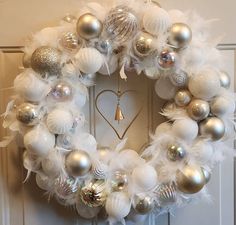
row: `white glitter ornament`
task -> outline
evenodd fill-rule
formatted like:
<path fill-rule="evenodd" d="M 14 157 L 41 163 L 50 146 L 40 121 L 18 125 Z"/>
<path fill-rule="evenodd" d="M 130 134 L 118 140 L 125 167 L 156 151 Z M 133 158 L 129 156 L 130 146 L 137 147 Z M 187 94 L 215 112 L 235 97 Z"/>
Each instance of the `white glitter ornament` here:
<path fill-rule="evenodd" d="M 188 87 L 189 87 L 190 92 L 195 96 L 193 97 L 200 98 L 206 100 L 208 100 L 215 96 L 219 93 L 221 85 L 220 86 L 220 81 L 216 71 L 208 69 L 204 70 L 198 74 L 195 75 L 190 78 Z"/>
<path fill-rule="evenodd" d="M 83 48 L 79 50 L 79 52 L 75 55 L 76 63 L 77 67 L 78 65 L 78 69 L 84 73 L 89 74 L 93 74 L 99 71 L 99 70 L 103 64 L 104 60 L 103 57 L 99 51 L 94 48 Z"/>
<path fill-rule="evenodd" d="M 169 14 L 163 9 L 157 6 L 152 7 L 147 9 L 148 10 L 144 13 L 143 20 L 143 25 L 145 30 L 151 34 L 156 35 L 156 36 L 164 34 L 168 30 L 171 25 L 171 20 Z"/>
<path fill-rule="evenodd" d="M 64 134 L 69 132 L 73 125 L 74 119 L 73 121 L 73 117 L 70 111 L 66 110 L 67 109 L 57 108 L 59 109 L 55 109 L 48 114 L 46 122 L 48 127 L 49 131 L 55 134 Z"/>

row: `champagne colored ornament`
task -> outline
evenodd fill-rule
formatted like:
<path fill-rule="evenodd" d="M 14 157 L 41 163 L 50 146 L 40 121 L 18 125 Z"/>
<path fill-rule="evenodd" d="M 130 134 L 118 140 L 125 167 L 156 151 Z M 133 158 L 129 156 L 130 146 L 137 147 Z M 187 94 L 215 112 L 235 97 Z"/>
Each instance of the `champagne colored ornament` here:
<path fill-rule="evenodd" d="M 105 203 L 107 196 L 106 186 L 104 181 L 102 180 L 94 180 L 96 181 L 92 181 L 87 185 L 81 188 L 80 193 L 80 197 L 83 203 L 88 206 L 91 207 L 96 207 L 103 206 Z"/>
<path fill-rule="evenodd" d="M 185 157 L 186 153 L 185 149 L 180 145 L 177 143 L 173 144 L 171 144 L 168 146 L 167 153 L 167 158 L 172 161 L 177 161 L 181 160 Z"/>
<path fill-rule="evenodd" d="M 27 126 L 34 126 L 38 124 L 40 119 L 40 111 L 38 106 L 28 103 L 23 103 L 17 107 L 16 117 L 18 121 Z"/>
<path fill-rule="evenodd" d="M 79 50 L 79 52 L 75 55 L 76 63 L 76 64 L 81 71 L 86 74 L 92 74 L 96 73 L 100 69 L 103 64 L 104 60 L 100 52 L 94 48 L 83 48 Z"/>
<path fill-rule="evenodd" d="M 60 46 L 67 51 L 73 53 L 75 53 L 81 48 L 82 44 L 82 40 L 80 40 L 76 34 L 72 32 L 66 32 L 68 33 L 64 33 L 61 37 L 59 41 Z"/>
<path fill-rule="evenodd" d="M 158 181 L 157 177 L 157 173 L 155 169 L 151 166 L 147 164 L 145 164 L 135 168 L 132 173 L 132 180 L 134 185 L 140 190 L 145 191 L 149 191 L 156 187 Z"/>
<path fill-rule="evenodd" d="M 116 192 L 119 191 L 125 191 L 123 190 L 127 189 L 129 181 L 128 175 L 123 171 L 116 171 L 112 174 L 111 179 L 111 184 L 112 190 Z"/>
<path fill-rule="evenodd" d="M 163 206 L 175 203 L 176 201 L 177 194 L 176 193 L 176 187 L 174 183 L 168 183 L 166 184 L 162 184 L 159 186 L 158 187 L 155 192 L 157 195 L 158 200 L 160 205 Z"/>
<path fill-rule="evenodd" d="M 133 45 L 134 53 L 139 57 L 145 57 L 151 54 L 155 49 L 154 43 L 154 37 L 149 34 L 144 32 L 140 32 L 136 37 L 133 43 Z"/>
<path fill-rule="evenodd" d="M 191 118 L 197 121 L 200 121 L 208 117 L 208 116 L 210 112 L 210 108 L 208 102 L 205 101 L 200 99 L 195 99 L 191 101 L 191 102 L 188 106 L 188 113 Z"/>
<path fill-rule="evenodd" d="M 221 117 L 223 117 L 227 115 L 232 115 L 234 113 L 235 109 L 235 103 L 234 99 L 224 98 L 223 96 L 219 96 L 219 97 L 214 98 L 212 102 L 210 103 L 211 113 L 216 116 Z"/>
<path fill-rule="evenodd" d="M 26 53 L 24 53 L 23 56 L 22 63 L 24 68 L 30 68 L 31 66 L 31 55 Z"/>
<path fill-rule="evenodd" d="M 73 97 L 73 89 L 72 87 L 68 82 L 64 81 L 60 81 L 52 88 L 51 93 L 52 97 L 56 100 L 61 102 L 70 101 Z"/>
<path fill-rule="evenodd" d="M 180 49 L 185 47 L 191 42 L 192 38 L 192 32 L 190 28 L 187 24 L 181 23 L 177 23 L 173 24 L 169 31 L 169 35 L 168 42 L 173 48 Z"/>
<path fill-rule="evenodd" d="M 201 168 L 205 178 L 205 183 L 208 183 L 210 181 L 211 177 L 211 173 L 207 170 L 205 168 Z"/>
<path fill-rule="evenodd" d="M 171 25 L 171 20 L 168 13 L 162 8 L 161 8 L 157 6 L 152 6 L 144 13 L 143 18 L 143 25 L 145 30 L 149 33 L 156 36 L 161 35 L 162 35 L 167 32 L 167 31 Z"/>
<path fill-rule="evenodd" d="M 62 20 L 68 23 L 73 23 L 76 19 L 76 17 L 72 15 L 68 15 L 70 14 L 66 15 L 66 16 L 62 18 Z"/>
<path fill-rule="evenodd" d="M 212 98 L 218 94 L 220 90 L 220 81 L 218 77 L 216 72 L 214 70 L 206 69 L 207 70 L 203 70 L 202 72 L 191 77 L 190 76 L 189 85 L 188 83 L 189 90 L 194 96 L 194 97 L 206 100 L 208 100 Z"/>
<path fill-rule="evenodd" d="M 185 118 L 187 119 L 181 119 L 175 120 L 175 121 L 172 126 L 172 131 L 175 136 L 179 138 L 188 142 L 192 141 L 197 137 L 198 133 L 198 126 L 197 122 L 191 119 Z"/>
<path fill-rule="evenodd" d="M 55 136 L 52 134 L 45 128 L 41 126 L 38 126 L 32 129 L 28 132 L 26 134 L 24 137 L 24 143 L 25 147 L 31 154 L 36 155 L 41 157 L 45 157 L 48 155 L 49 151 L 53 149 L 55 145 Z"/>
<path fill-rule="evenodd" d="M 60 108 L 56 108 L 48 114 L 46 122 L 49 131 L 55 134 L 64 134 L 69 132 L 73 125 L 74 121 L 73 117 L 70 111 Z"/>
<path fill-rule="evenodd" d="M 225 127 L 224 122 L 220 119 L 216 117 L 209 117 L 200 123 L 200 133 L 203 137 L 208 138 L 209 138 L 213 141 L 215 141 L 219 140 L 224 136 L 225 132 Z"/>
<path fill-rule="evenodd" d="M 107 215 L 108 213 L 109 218 L 114 220 L 117 222 L 123 222 L 124 218 L 125 217 L 129 214 L 131 207 L 131 202 L 128 196 L 125 192 L 112 192 L 107 198 L 105 207 L 106 209 Z"/>
<path fill-rule="evenodd" d="M 191 93 L 187 90 L 184 89 L 182 90 L 177 91 L 177 92 L 175 96 L 175 103 L 179 106 L 183 107 L 188 105 L 191 101 L 192 97 Z"/>
<path fill-rule="evenodd" d="M 153 210 L 154 206 L 154 202 L 153 198 L 145 194 L 137 194 L 139 195 L 135 195 L 134 198 L 133 203 L 133 207 L 138 214 L 144 215 L 149 213 Z"/>
<path fill-rule="evenodd" d="M 158 63 L 161 69 L 166 70 L 170 69 L 174 67 L 176 62 L 176 53 L 174 51 L 168 50 L 163 50 L 160 54 L 158 58 Z"/>
<path fill-rule="evenodd" d="M 77 183 L 74 179 L 70 177 L 60 176 L 55 180 L 54 187 L 54 191 L 57 196 L 61 199 L 67 199 L 71 197 L 71 196 L 75 197 L 77 190 L 78 192 L 78 187 Z"/>
<path fill-rule="evenodd" d="M 104 40 L 98 40 L 95 44 L 96 49 L 101 53 L 104 54 L 108 54 L 112 49 L 112 45 L 110 41 L 106 39 Z"/>
<path fill-rule="evenodd" d="M 31 65 L 32 69 L 38 73 L 43 77 L 50 75 L 56 75 L 60 74 L 61 70 L 61 63 L 62 53 L 58 49 L 51 47 L 47 46 L 43 46 L 38 48 L 33 52 L 31 59 Z"/>
<path fill-rule="evenodd" d="M 187 85 L 188 81 L 188 76 L 186 72 L 182 70 L 177 70 L 177 71 L 170 73 L 169 77 L 171 81 L 173 84 L 174 85 L 178 87 L 183 87 Z"/>
<path fill-rule="evenodd" d="M 225 71 L 221 71 L 219 74 L 219 76 L 221 87 L 223 87 L 227 89 L 229 89 L 231 84 L 231 80 L 229 75 Z"/>
<path fill-rule="evenodd" d="M 195 166 L 191 166 L 187 165 L 181 170 L 183 171 L 178 170 L 176 174 L 176 180 L 177 188 L 182 192 L 188 194 L 194 194 L 198 192 L 204 187 L 205 183 L 205 177 L 201 168 Z"/>
<path fill-rule="evenodd" d="M 112 41 L 117 42 L 121 44 L 127 41 L 132 39 L 136 34 L 138 29 L 138 21 L 132 9 L 124 5 L 120 5 L 110 10 L 106 19 L 105 20 L 104 24 L 106 32 L 107 32 L 108 36 Z"/>
<path fill-rule="evenodd" d="M 103 25 L 101 21 L 94 15 L 90 13 L 85 13 L 87 14 L 84 14 L 78 19 L 76 27 L 78 35 L 83 38 L 87 40 L 93 39 L 99 37 L 102 31 L 103 27 Z"/>
<path fill-rule="evenodd" d="M 31 69 L 26 69 L 26 70 L 15 78 L 14 83 L 14 88 L 19 95 L 25 100 L 31 102 L 39 102 L 44 99 L 49 92 L 50 90 L 50 88 L 49 84 L 42 80 L 38 78 L 37 74 Z"/>
<path fill-rule="evenodd" d="M 78 177 L 86 175 L 90 170 L 92 166 L 91 160 L 89 155 L 85 152 L 80 150 L 73 150 L 66 156 L 65 163 L 65 168 L 69 175 L 76 177 Z"/>

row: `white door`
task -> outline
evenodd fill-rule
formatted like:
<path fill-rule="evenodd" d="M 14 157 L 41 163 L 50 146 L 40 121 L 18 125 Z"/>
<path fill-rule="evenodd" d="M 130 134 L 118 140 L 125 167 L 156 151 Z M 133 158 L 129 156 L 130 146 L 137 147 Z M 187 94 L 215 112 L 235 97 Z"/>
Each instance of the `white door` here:
<path fill-rule="evenodd" d="M 0 225 L 62 225 L 91 224 L 79 218 L 74 210 L 70 208 L 65 208 L 52 200 L 49 205 L 47 202 L 48 199 L 40 189 L 36 187 L 35 182 L 32 178 L 25 184 L 22 183 L 26 173 L 22 165 L 22 150 L 17 148 L 13 143 L 6 149 L 0 150 Z M 49 0 L 0 0 L 0 51 L 0 88 L 7 88 L 12 86 L 12 82 L 19 70 L 21 63 L 22 54 L 19 46 L 23 46 L 25 38 L 34 31 L 54 24 L 65 15 L 73 12 L 80 8 L 80 4 L 84 0 Z M 177 210 L 173 216 L 167 214 L 159 217 L 156 224 L 161 225 L 234 225 L 234 162 L 232 158 L 228 158 L 223 164 L 215 169 L 214 174 L 209 185 L 209 191 L 212 196 L 212 203 L 208 204 L 204 202 L 189 206 L 183 209 Z M 236 16 L 234 12 L 236 8 L 236 4 L 235 0 L 216 1 L 212 0 L 203 1 L 195 0 L 162 0 L 160 2 L 163 7 L 169 9 L 175 8 L 183 10 L 194 9 L 206 18 L 209 19 L 219 18 L 221 20 L 212 25 L 214 34 L 226 34 L 220 47 L 225 57 L 226 70 L 231 74 L 233 81 L 236 62 L 235 58 L 236 48 L 236 31 L 234 23 L 236 22 Z M 142 76 L 137 79 L 131 79 L 129 84 L 122 83 L 122 89 L 132 89 L 132 86 L 139 90 L 145 100 L 144 102 L 145 108 L 140 115 L 139 120 L 136 120 L 127 134 L 130 147 L 140 150 L 148 140 L 150 131 L 158 124 L 162 121 L 162 117 L 156 116 L 161 107 L 163 102 L 157 98 L 151 88 L 151 83 Z M 114 137 L 115 142 L 119 141 L 94 108 L 94 104 L 89 104 L 86 108 L 90 125 L 88 129 L 95 134 L 101 144 L 107 144 L 106 140 Z M 98 80 L 98 85 L 90 90 L 90 98 L 92 103 L 100 90 L 110 88 L 112 82 L 114 87 L 116 75 L 110 80 L 101 76 Z M 4 112 L 6 105 L 11 93 L 11 90 L 0 91 L 0 113 Z M 128 111 L 134 113 L 139 108 L 138 104 L 134 104 Z M 0 132 L 1 139 L 6 134 L 3 128 Z M 134 102 L 138 102 L 138 97 L 134 97 Z M 153 108 L 154 102 L 160 106 Z M 106 109 L 106 105 L 102 106 Z M 142 129 L 142 133 L 138 132 Z"/>

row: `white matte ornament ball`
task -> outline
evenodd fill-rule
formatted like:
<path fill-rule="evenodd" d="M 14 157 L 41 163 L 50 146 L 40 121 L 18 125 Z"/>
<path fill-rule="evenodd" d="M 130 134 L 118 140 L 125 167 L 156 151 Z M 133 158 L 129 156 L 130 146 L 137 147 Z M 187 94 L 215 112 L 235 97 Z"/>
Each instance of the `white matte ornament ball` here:
<path fill-rule="evenodd" d="M 93 74 L 99 71 L 104 62 L 104 61 L 103 57 L 99 51 L 94 48 L 83 48 L 79 50 L 75 57 L 76 61 L 76 64 L 80 70 L 84 73 L 89 74 Z"/>
<path fill-rule="evenodd" d="M 175 136 L 188 142 L 192 141 L 197 137 L 198 133 L 198 126 L 197 122 L 191 119 L 185 118 L 187 119 L 183 118 L 185 119 L 180 119 L 175 121 L 172 126 L 172 132 L 173 132 Z"/>
<path fill-rule="evenodd" d="M 211 70 L 207 69 L 198 74 L 195 75 L 190 78 L 188 87 L 189 87 L 190 92 L 194 95 L 194 97 L 206 100 L 208 100 L 212 98 L 218 94 L 220 90 L 220 81 L 217 74 L 214 70 Z"/>
<path fill-rule="evenodd" d="M 65 109 L 59 108 L 58 109 L 56 108 L 48 114 L 46 122 L 48 127 L 49 131 L 55 134 L 63 134 L 68 133 L 73 126 L 74 120 L 72 115 L 71 112 Z"/>
<path fill-rule="evenodd" d="M 149 33 L 156 36 L 166 33 L 169 28 L 171 25 L 171 20 L 169 14 L 163 9 L 157 6 L 155 6 L 150 8 L 144 13 L 143 18 L 143 25 L 145 30 Z"/>
<path fill-rule="evenodd" d="M 157 173 L 155 169 L 151 166 L 147 164 L 145 164 L 135 168 L 132 173 L 132 179 L 135 186 L 141 191 L 149 191 L 156 187 L 158 181 L 157 177 Z"/>
<path fill-rule="evenodd" d="M 174 98 L 177 91 L 177 87 L 174 86 L 168 77 L 164 76 L 163 76 L 158 80 L 157 81 L 155 85 L 155 91 L 160 98 L 167 100 L 173 99 Z"/>
<path fill-rule="evenodd" d="M 28 132 L 24 137 L 24 143 L 25 147 L 30 153 L 43 157 L 47 156 L 50 150 L 54 148 L 55 144 L 55 136 L 48 131 L 47 129 L 40 126 L 38 126 Z"/>
<path fill-rule="evenodd" d="M 162 124 L 158 125 L 155 131 L 155 135 L 158 136 L 169 131 L 170 131 L 171 127 L 171 124 L 167 122 L 163 122 L 165 123 L 160 123 Z"/>

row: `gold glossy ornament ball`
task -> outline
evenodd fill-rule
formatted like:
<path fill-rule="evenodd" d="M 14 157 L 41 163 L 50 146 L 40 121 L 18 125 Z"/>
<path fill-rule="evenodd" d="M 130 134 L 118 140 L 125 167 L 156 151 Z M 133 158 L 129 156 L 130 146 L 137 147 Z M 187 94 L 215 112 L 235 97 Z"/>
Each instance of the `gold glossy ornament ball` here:
<path fill-rule="evenodd" d="M 86 14 L 81 15 L 77 22 L 77 32 L 79 36 L 87 40 L 93 39 L 98 37 L 101 33 L 103 28 L 103 25 L 101 21 L 95 16 L 90 13 L 86 13 Z"/>
<path fill-rule="evenodd" d="M 229 89 L 231 84 L 231 80 L 229 75 L 225 71 L 221 71 L 219 74 L 220 81 L 221 87 L 223 87 L 227 89 Z"/>
<path fill-rule="evenodd" d="M 195 99 L 191 101 L 191 102 L 188 106 L 188 113 L 189 115 L 193 120 L 200 121 L 208 117 L 208 116 L 210 112 L 210 107 L 208 103 L 208 102 L 205 101 L 200 99 Z"/>
<path fill-rule="evenodd" d="M 140 57 L 144 57 L 150 55 L 155 49 L 155 47 L 153 41 L 153 36 L 145 32 L 140 32 L 142 33 L 138 34 L 134 41 L 133 45 L 134 53 L 138 56 Z"/>
<path fill-rule="evenodd" d="M 208 183 L 210 181 L 211 177 L 211 173 L 207 170 L 203 168 L 202 169 L 205 179 L 205 183 Z"/>
<path fill-rule="evenodd" d="M 177 91 L 177 92 L 175 96 L 175 101 L 176 105 L 183 107 L 188 105 L 191 101 L 192 97 L 191 93 L 187 90 L 181 90 Z"/>
<path fill-rule="evenodd" d="M 224 122 L 220 119 L 216 117 L 210 117 L 204 120 L 200 123 L 200 133 L 203 137 L 211 139 L 212 141 L 216 141 L 221 139 L 224 136 L 225 132 L 225 127 Z"/>
<path fill-rule="evenodd" d="M 158 63 L 162 70 L 163 69 L 170 69 L 174 67 L 175 66 L 176 58 L 176 53 L 170 50 L 163 50 L 160 54 L 158 58 Z"/>
<path fill-rule="evenodd" d="M 65 166 L 66 170 L 70 176 L 76 177 L 80 177 L 86 175 L 90 170 L 92 166 L 91 160 L 89 155 L 85 151 L 77 150 L 72 150 L 66 157 L 65 162 Z"/>
<path fill-rule="evenodd" d="M 185 149 L 180 145 L 177 143 L 173 144 L 171 144 L 168 146 L 167 153 L 167 158 L 172 161 L 182 160 L 185 157 L 186 153 Z"/>
<path fill-rule="evenodd" d="M 23 124 L 27 126 L 33 126 L 38 124 L 39 122 L 39 111 L 38 106 L 34 105 L 30 103 L 23 103 L 17 107 L 16 117 L 18 121 L 19 121 Z"/>
<path fill-rule="evenodd" d="M 173 24 L 169 31 L 168 43 L 174 48 L 176 48 L 178 49 L 186 47 L 191 41 L 192 39 L 192 33 L 191 29 L 187 24 L 181 23 L 177 23 Z"/>
<path fill-rule="evenodd" d="M 40 74 L 44 77 L 48 75 L 56 75 L 60 74 L 61 68 L 61 58 L 62 56 L 61 51 L 55 48 L 47 46 L 43 46 L 38 48 L 33 52 L 31 59 L 31 66 L 34 71 Z"/>
<path fill-rule="evenodd" d="M 181 170 L 183 171 L 178 170 L 176 174 L 176 180 L 177 188 L 182 192 L 188 194 L 193 194 L 198 192 L 204 187 L 205 183 L 205 177 L 203 172 L 201 168 L 195 166 L 191 166 L 187 165 Z"/>
<path fill-rule="evenodd" d="M 122 191 L 126 188 L 128 187 L 128 175 L 123 171 L 115 171 L 111 178 L 111 186 L 113 191 Z"/>
<path fill-rule="evenodd" d="M 138 214 L 144 215 L 147 214 L 153 210 L 154 206 L 154 201 L 152 197 L 145 194 L 141 194 L 134 196 L 133 206 L 135 210 Z"/>
<path fill-rule="evenodd" d="M 83 203 L 88 206 L 91 207 L 98 207 L 104 205 L 107 197 L 106 185 L 104 181 L 105 180 L 93 180 L 95 181 L 91 181 L 89 184 L 82 187 L 80 193 L 80 197 Z"/>

